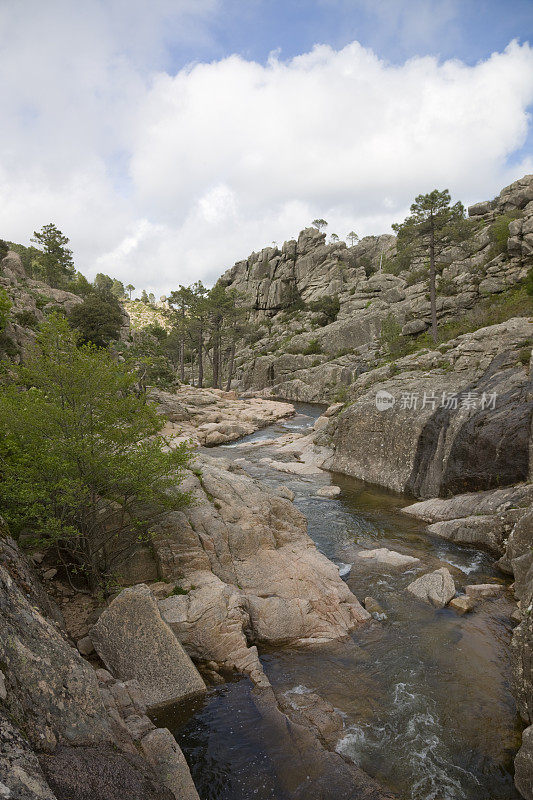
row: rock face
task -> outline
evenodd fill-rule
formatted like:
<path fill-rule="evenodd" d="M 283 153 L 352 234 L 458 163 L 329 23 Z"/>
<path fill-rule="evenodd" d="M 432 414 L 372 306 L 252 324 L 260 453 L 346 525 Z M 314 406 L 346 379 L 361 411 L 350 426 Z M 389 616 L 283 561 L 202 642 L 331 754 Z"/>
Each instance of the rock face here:
<path fill-rule="evenodd" d="M 341 395 L 350 394 L 352 385 L 359 375 L 375 366 L 382 322 L 391 315 L 404 336 L 416 336 L 427 330 L 431 324 L 427 282 L 426 253 L 415 253 L 397 275 L 387 272 L 396 251 L 396 242 L 393 236 L 367 237 L 351 248 L 342 243 L 325 244 L 325 236 L 313 228 L 302 231 L 297 241 L 286 242 L 282 248 L 267 248 L 236 264 L 221 277 L 221 284 L 240 291 L 250 312 L 250 319 L 258 325 L 258 340 L 240 348 L 236 361 L 236 388 L 266 391 L 274 397 L 303 402 L 329 402 Z M 504 189 L 496 199 L 470 207 L 470 231 L 463 241 L 451 243 L 438 254 L 443 267 L 437 294 L 437 316 L 440 323 L 458 320 L 488 298 L 517 287 L 533 264 L 533 176 L 528 175 Z M 503 252 L 494 246 L 491 226 L 496 222 L 509 224 L 509 237 Z M 304 305 L 329 298 L 338 297 L 339 309 L 334 320 L 318 307 Z"/>
<path fill-rule="evenodd" d="M 306 532 L 306 520 L 289 501 L 264 488 L 231 463 L 202 456 L 198 461 L 198 475 L 191 476 L 187 485 L 194 495 L 194 505 L 183 511 L 169 513 L 155 529 L 153 544 L 162 578 L 179 581 L 188 594 L 172 596 L 160 604 L 163 616 L 193 657 L 244 670 L 258 683 L 262 682 L 260 665 L 253 644 L 311 644 L 341 638 L 369 616 L 339 576 L 337 568 L 318 551 Z"/>
<path fill-rule="evenodd" d="M 127 790 L 128 796 L 140 800 L 198 800 L 197 794 L 174 794 L 155 763 L 139 756 L 138 749 L 146 735 L 155 732 L 155 727 L 146 715 L 147 704 L 138 684 L 117 682 L 106 670 L 95 671 L 68 642 L 59 622 L 44 615 L 58 616 L 57 609 L 48 599 L 40 609 L 35 603 L 46 595 L 28 562 L 11 539 L 4 538 L 0 540 L 0 662 L 2 666 L 0 685 L 0 796 L 20 800 L 119 800 Z M 183 787 L 192 779 L 180 753 L 176 754 L 175 773 L 181 772 Z"/>
<path fill-rule="evenodd" d="M 515 784 L 522 795 L 529 800 L 533 797 L 533 617 L 531 611 L 533 604 L 533 507 L 530 506 L 514 528 L 508 540 L 505 555 L 501 561 L 503 567 L 512 571 L 515 577 L 514 589 L 519 605 L 521 621 L 514 630 L 512 640 L 514 690 L 519 712 L 527 727 L 523 735 L 521 747 L 515 761 Z"/>
<path fill-rule="evenodd" d="M 462 336 L 449 343 L 445 352 L 433 351 L 408 356 L 398 361 L 394 373 L 386 366 L 361 376 L 353 386 L 354 402 L 332 420 L 324 432 L 319 433 L 316 441 L 329 440 L 335 448 L 335 455 L 324 464 L 329 469 L 420 497 L 430 497 L 467 491 L 490 489 L 527 480 L 529 471 L 529 441 L 533 404 L 530 389 L 530 374 L 519 362 L 519 353 L 531 335 L 531 325 L 527 319 L 519 318 Z M 395 400 L 384 411 L 376 399 L 378 391 Z"/>
<path fill-rule="evenodd" d="M 455 585 L 452 577 L 449 571 L 444 567 L 422 576 L 407 586 L 407 590 L 421 600 L 430 603 L 437 608 L 442 608 L 452 599 L 455 594 Z"/>
<path fill-rule="evenodd" d="M 172 632 L 161 618 L 156 602 L 147 586 L 141 584 L 122 591 L 101 615 L 91 634 L 91 638 L 98 653 L 110 671 L 124 680 L 134 679 L 138 682 L 150 709 L 159 708 L 202 693 L 206 691 L 205 685 L 194 665 Z"/>

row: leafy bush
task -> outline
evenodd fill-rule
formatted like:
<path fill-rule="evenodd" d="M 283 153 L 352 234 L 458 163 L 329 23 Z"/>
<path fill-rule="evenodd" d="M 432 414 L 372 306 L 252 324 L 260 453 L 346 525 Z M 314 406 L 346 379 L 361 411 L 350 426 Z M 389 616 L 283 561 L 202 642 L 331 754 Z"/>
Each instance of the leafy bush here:
<path fill-rule="evenodd" d="M 519 362 L 524 365 L 529 365 L 531 357 L 531 346 L 521 348 L 519 355 Z"/>
<path fill-rule="evenodd" d="M 9 250 L 9 246 L 7 242 L 5 241 L 6 240 L 0 239 L 0 260 L 4 258 L 7 254 Z"/>
<path fill-rule="evenodd" d="M 409 337 L 401 335 L 401 325 L 391 311 L 383 320 L 381 324 L 380 337 L 380 346 L 386 349 L 389 354 L 395 358 L 402 357 L 412 351 L 413 347 Z"/>
<path fill-rule="evenodd" d="M 509 236 L 509 224 L 515 219 L 521 216 L 521 212 L 509 212 L 498 216 L 489 228 L 489 236 L 492 244 L 491 251 L 491 256 L 494 257 L 499 254 L 507 252 L 507 244 Z"/>
<path fill-rule="evenodd" d="M 529 296 L 533 296 L 533 267 L 531 268 L 530 268 L 527 274 L 525 281 L 525 286 L 526 292 Z"/>
<path fill-rule="evenodd" d="M 69 315 L 70 324 L 79 331 L 82 343 L 90 343 L 98 347 L 105 347 L 113 340 L 118 339 L 123 317 L 119 301 L 109 292 L 97 290 L 87 296 L 83 302 L 73 308 Z"/>
<path fill-rule="evenodd" d="M 14 317 L 18 324 L 22 326 L 27 327 L 34 329 L 38 327 L 38 321 L 36 315 L 31 310 L 25 309 L 14 314 Z"/>
<path fill-rule="evenodd" d="M 0 354 L 4 355 L 11 359 L 15 358 L 18 354 L 18 349 L 15 343 L 11 337 L 4 331 L 0 331 Z"/>
<path fill-rule="evenodd" d="M 0 460 L 2 464 L 2 480 L 0 484 L 0 512 L 15 534 L 29 529 L 37 532 L 37 543 L 44 547 L 54 546 L 64 561 L 87 579 L 91 587 L 104 586 L 113 578 L 113 570 L 128 557 L 128 544 L 149 536 L 149 525 L 166 510 L 182 507 L 189 497 L 176 490 L 190 455 L 184 446 L 165 451 L 166 441 L 159 435 L 163 422 L 155 408 L 135 392 L 135 378 L 126 367 L 115 363 L 111 354 L 92 345 L 79 346 L 78 335 L 71 330 L 66 319 L 56 315 L 43 324 L 35 348 L 24 365 L 15 367 L 13 379 L 0 390 Z"/>
<path fill-rule="evenodd" d="M 313 312 L 323 314 L 328 323 L 335 321 L 340 309 L 340 302 L 338 296 L 331 296 L 327 295 L 317 300 L 309 302 L 307 308 Z"/>
<path fill-rule="evenodd" d="M 429 275 L 429 269 L 426 267 L 422 267 L 415 270 L 410 271 L 406 278 L 406 282 L 407 286 L 411 286 L 417 283 L 428 279 Z"/>
<path fill-rule="evenodd" d="M 305 355 L 311 355 L 318 354 L 322 353 L 322 349 L 320 344 L 317 339 L 312 339 L 307 346 L 302 352 Z"/>

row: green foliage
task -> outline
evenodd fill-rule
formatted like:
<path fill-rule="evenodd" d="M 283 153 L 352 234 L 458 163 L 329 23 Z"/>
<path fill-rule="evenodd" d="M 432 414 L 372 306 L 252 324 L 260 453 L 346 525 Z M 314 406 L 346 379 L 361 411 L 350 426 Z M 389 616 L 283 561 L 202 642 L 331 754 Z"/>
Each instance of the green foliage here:
<path fill-rule="evenodd" d="M 20 256 L 23 267 L 26 273 L 30 277 L 32 277 L 34 272 L 34 263 L 40 252 L 38 249 L 32 246 L 28 247 L 20 244 L 8 241 L 7 244 L 10 250 L 14 251 Z"/>
<path fill-rule="evenodd" d="M 489 229 L 489 236 L 492 244 L 490 253 L 492 258 L 502 253 L 506 253 L 507 249 L 507 244 L 509 236 L 509 224 L 515 219 L 522 215 L 518 210 L 517 212 L 508 212 L 497 217 L 491 225 Z"/>
<path fill-rule="evenodd" d="M 143 329 L 145 331 L 156 338 L 160 342 L 165 341 L 168 337 L 168 332 L 163 326 L 156 322 L 151 323 Z"/>
<path fill-rule="evenodd" d="M 2 260 L 7 254 L 9 250 L 9 246 L 7 242 L 5 240 L 1 239 L 0 240 L 0 260 Z"/>
<path fill-rule="evenodd" d="M 408 337 L 401 335 L 401 326 L 393 313 L 391 312 L 382 320 L 379 340 L 381 348 L 385 348 L 389 355 L 395 358 L 398 358 L 408 354 L 412 348 L 412 344 Z"/>
<path fill-rule="evenodd" d="M 78 295 L 82 297 L 86 297 L 87 295 L 91 294 L 94 288 L 92 284 L 86 279 L 84 275 L 78 271 L 73 282 L 69 287 L 69 290 Z"/>
<path fill-rule="evenodd" d="M 128 554 L 130 543 L 149 537 L 149 526 L 167 509 L 181 507 L 189 499 L 176 488 L 190 456 L 185 447 L 164 451 L 165 440 L 160 436 L 162 421 L 155 408 L 135 393 L 135 378 L 125 367 L 116 364 L 108 352 L 89 345 L 81 345 L 65 319 L 54 315 L 42 325 L 35 348 L 24 365 L 16 367 L 12 381 L 0 390 L 0 461 L 2 476 L 0 487 L 0 512 L 15 534 L 31 530 L 42 547 L 55 547 L 67 566 L 84 574 L 92 588 L 105 584 Z"/>
<path fill-rule="evenodd" d="M 322 353 L 322 349 L 319 342 L 316 338 L 312 339 L 302 352 L 305 355 L 311 355 L 318 354 Z"/>
<path fill-rule="evenodd" d="M 332 398 L 335 403 L 340 402 L 345 403 L 348 399 L 348 389 L 345 384 L 340 384 L 334 393 Z"/>
<path fill-rule="evenodd" d="M 187 595 L 190 591 L 183 588 L 179 586 L 175 586 L 172 590 L 168 595 L 169 597 L 174 596 L 180 596 Z"/>
<path fill-rule="evenodd" d="M 457 284 L 451 279 L 447 279 L 441 277 L 438 283 L 437 287 L 437 291 L 442 295 L 447 296 L 451 296 L 457 294 L 458 290 Z"/>
<path fill-rule="evenodd" d="M 15 342 L 13 340 L 5 331 L 0 331 L 0 354 L 6 356 L 11 359 L 13 359 L 17 356 L 19 352 Z"/>
<path fill-rule="evenodd" d="M 326 319 L 326 324 L 335 321 L 340 309 L 340 302 L 338 296 L 325 295 L 325 296 L 317 300 L 309 302 L 306 307 L 313 312 L 322 314 Z"/>
<path fill-rule="evenodd" d="M 3 332 L 5 330 L 9 317 L 10 312 L 12 307 L 11 301 L 8 295 L 4 289 L 0 289 L 0 332 Z"/>
<path fill-rule="evenodd" d="M 533 267 L 531 268 L 530 268 L 527 274 L 525 281 L 525 288 L 526 292 L 529 296 L 533 296 Z"/>
<path fill-rule="evenodd" d="M 421 267 L 421 268 L 411 271 L 406 278 L 406 285 L 409 286 L 415 285 L 417 283 L 428 279 L 429 271 L 427 267 Z"/>
<path fill-rule="evenodd" d="M 83 343 L 91 343 L 98 347 L 106 347 L 112 341 L 118 339 L 122 321 L 122 311 L 117 299 L 110 292 L 95 290 L 85 298 L 83 302 L 73 308 L 69 315 L 70 324 L 79 331 Z"/>
<path fill-rule="evenodd" d="M 22 326 L 27 327 L 32 329 L 36 329 L 38 325 L 38 321 L 36 315 L 30 310 L 25 309 L 15 313 L 14 316 L 16 322 Z"/>
<path fill-rule="evenodd" d="M 52 222 L 42 227 L 41 231 L 35 231 L 31 240 L 37 244 L 38 251 L 32 265 L 33 274 L 55 288 L 65 288 L 74 279 L 75 271 L 71 250 L 67 247 L 69 240 Z"/>
<path fill-rule="evenodd" d="M 532 351 L 530 344 L 529 346 L 525 347 L 520 350 L 519 357 L 519 362 L 523 365 L 529 365 Z"/>
<path fill-rule="evenodd" d="M 322 218 L 318 218 L 313 220 L 312 225 L 318 229 L 319 231 L 323 228 L 327 227 L 328 224 L 326 220 Z"/>

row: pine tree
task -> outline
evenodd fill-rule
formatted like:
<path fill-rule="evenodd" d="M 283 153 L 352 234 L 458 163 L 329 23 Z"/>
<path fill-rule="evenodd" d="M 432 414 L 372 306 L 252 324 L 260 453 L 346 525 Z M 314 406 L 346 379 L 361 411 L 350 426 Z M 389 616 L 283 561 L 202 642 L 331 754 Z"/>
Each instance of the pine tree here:
<path fill-rule="evenodd" d="M 70 240 L 52 223 L 48 223 L 39 231 L 35 231 L 31 241 L 37 244 L 39 251 L 33 263 L 33 270 L 37 276 L 54 288 L 64 288 L 75 279 L 75 269 L 71 250 L 67 246 Z"/>

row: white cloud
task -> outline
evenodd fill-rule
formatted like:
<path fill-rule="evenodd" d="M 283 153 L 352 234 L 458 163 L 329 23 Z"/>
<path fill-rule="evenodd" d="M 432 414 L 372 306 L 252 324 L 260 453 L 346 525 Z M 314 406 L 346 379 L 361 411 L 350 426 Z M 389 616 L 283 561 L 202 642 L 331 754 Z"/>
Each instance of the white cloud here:
<path fill-rule="evenodd" d="M 33 230 L 52 219 L 70 236 L 79 268 L 91 275 L 101 270 L 158 293 L 198 279 L 211 281 L 235 261 L 255 249 L 293 236 L 316 216 L 324 216 L 341 238 L 352 228 L 363 234 L 383 232 L 404 215 L 415 194 L 437 187 L 450 189 L 454 197 L 468 202 L 492 196 L 504 185 L 533 167 L 530 158 L 509 168 L 507 159 L 524 144 L 530 123 L 527 109 L 533 101 L 533 50 L 515 43 L 476 66 L 424 57 L 394 67 L 355 42 L 338 52 L 324 45 L 285 63 L 274 53 L 265 66 L 234 56 L 210 63 L 196 63 L 172 76 L 162 70 L 164 46 L 184 35 L 209 40 L 208 13 L 220 0 L 159 0 L 154 4 L 117 0 L 87 2 L 82 18 L 77 4 L 62 0 L 44 4 L 32 1 L 0 7 L 0 98 L 3 125 L 0 137 L 0 236 L 27 242 Z"/>

